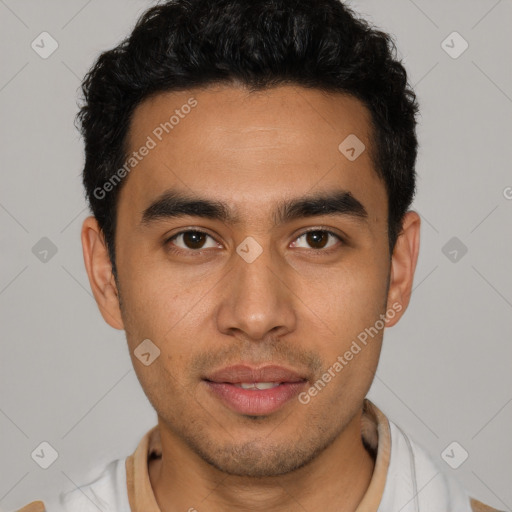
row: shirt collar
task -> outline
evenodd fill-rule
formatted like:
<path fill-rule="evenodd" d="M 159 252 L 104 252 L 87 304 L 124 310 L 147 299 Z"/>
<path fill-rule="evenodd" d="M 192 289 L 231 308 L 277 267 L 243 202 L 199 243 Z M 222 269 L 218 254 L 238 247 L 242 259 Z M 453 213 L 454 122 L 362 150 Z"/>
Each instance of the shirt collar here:
<path fill-rule="evenodd" d="M 372 454 L 375 460 L 374 471 L 368 488 L 355 512 L 377 512 L 384 491 L 389 465 L 391 445 L 391 438 L 389 422 L 384 414 L 369 400 L 365 399 L 363 403 L 363 413 L 361 423 L 361 432 L 363 443 L 368 451 Z M 127 488 L 130 507 L 133 512 L 161 512 L 156 501 L 151 485 L 148 469 L 148 462 L 151 458 L 160 457 L 162 452 L 160 432 L 157 424 L 146 433 L 140 441 L 134 453 L 126 458 Z"/>

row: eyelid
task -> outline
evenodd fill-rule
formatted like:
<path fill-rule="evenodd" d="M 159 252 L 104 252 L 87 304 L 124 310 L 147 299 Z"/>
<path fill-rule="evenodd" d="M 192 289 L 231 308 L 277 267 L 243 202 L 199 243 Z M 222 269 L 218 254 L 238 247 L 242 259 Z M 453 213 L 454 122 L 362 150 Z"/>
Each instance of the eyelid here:
<path fill-rule="evenodd" d="M 341 244 L 345 244 L 346 242 L 344 237 L 336 232 L 326 227 L 313 227 L 301 232 L 293 241 L 294 242 L 311 232 L 322 232 L 332 236 L 338 239 Z M 322 253 L 320 252 L 327 253 L 331 251 L 331 250 L 335 250 L 337 246 L 336 245 L 330 247 L 326 249 L 315 249 L 313 248 L 309 249 L 305 249 L 312 251 Z"/>
<path fill-rule="evenodd" d="M 199 233 L 208 236 L 218 244 L 220 244 L 216 239 L 216 237 L 211 234 L 203 228 L 198 228 L 190 227 L 177 232 L 172 235 L 165 238 L 163 244 L 164 246 L 173 245 L 169 243 L 181 235 L 192 232 L 195 233 Z M 178 247 L 171 249 L 176 252 L 194 254 L 201 254 L 203 250 L 211 249 L 212 248 L 192 250 L 194 249 L 185 249 Z"/>

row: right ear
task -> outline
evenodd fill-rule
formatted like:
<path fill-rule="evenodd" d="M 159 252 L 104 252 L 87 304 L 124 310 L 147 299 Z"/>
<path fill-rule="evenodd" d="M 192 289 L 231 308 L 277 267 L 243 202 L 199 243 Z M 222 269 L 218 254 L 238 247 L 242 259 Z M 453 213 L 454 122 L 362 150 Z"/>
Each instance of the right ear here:
<path fill-rule="evenodd" d="M 111 326 L 116 329 L 123 330 L 124 328 L 119 302 L 119 296 L 117 287 L 112 270 L 112 266 L 103 234 L 95 217 L 91 216 L 85 219 L 83 223 L 81 234 L 84 261 L 90 284 L 92 291 L 101 313 L 105 321 Z"/>

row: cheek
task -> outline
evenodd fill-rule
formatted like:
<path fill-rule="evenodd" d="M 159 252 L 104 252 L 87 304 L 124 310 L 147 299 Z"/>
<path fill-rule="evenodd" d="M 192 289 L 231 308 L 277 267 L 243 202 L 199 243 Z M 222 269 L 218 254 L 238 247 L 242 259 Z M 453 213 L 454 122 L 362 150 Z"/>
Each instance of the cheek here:
<path fill-rule="evenodd" d="M 181 379 L 182 373 L 175 365 L 180 364 L 173 361 L 170 365 L 165 351 L 162 351 L 159 357 L 149 366 L 145 366 L 138 361 L 135 357 L 132 357 L 135 371 L 142 389 L 155 410 L 159 412 L 165 411 L 166 418 L 175 423 L 187 413 L 187 409 L 190 405 L 191 396 L 187 383 Z"/>
<path fill-rule="evenodd" d="M 180 373 L 179 368 L 185 367 L 187 358 L 197 349 L 199 334 L 205 330 L 205 324 L 210 320 L 211 314 L 208 298 L 204 293 L 211 288 L 199 282 L 194 286 L 190 281 L 188 286 L 169 275 L 165 276 L 160 271 L 153 272 L 140 272 L 132 274 L 133 278 L 122 288 L 123 296 L 123 306 L 122 311 L 126 332 L 126 337 L 132 354 L 143 340 L 148 339 L 160 350 L 160 364 L 166 368 L 172 369 L 178 379 Z M 160 376 L 165 379 L 166 374 Z"/>
<path fill-rule="evenodd" d="M 338 269 L 327 279 L 310 281 L 315 285 L 309 288 L 308 303 L 316 315 L 310 315 L 309 328 L 316 349 L 321 356 L 324 364 L 324 380 L 329 380 L 331 374 L 334 374 L 329 385 L 331 392 L 325 393 L 325 400 L 335 402 L 345 397 L 360 396 L 365 394 L 371 384 L 378 363 L 382 342 L 384 324 L 381 315 L 385 313 L 386 293 L 386 269 L 373 262 L 365 266 L 357 264 Z"/>
<path fill-rule="evenodd" d="M 165 261 L 163 250 L 153 248 L 143 243 L 137 244 L 135 235 L 130 241 L 125 243 L 119 252 L 118 267 L 119 277 L 127 308 L 136 314 L 140 311 L 146 314 L 158 313 L 161 309 L 164 310 L 182 297 L 186 300 L 187 290 L 186 281 L 182 272 Z"/>
<path fill-rule="evenodd" d="M 373 324 L 385 305 L 386 301 L 386 270 L 371 260 L 366 265 L 361 257 L 360 261 L 354 260 L 325 272 L 318 272 L 314 275 L 309 275 L 302 279 L 302 284 L 298 291 L 299 296 L 303 297 L 304 302 L 327 324 L 336 335 L 340 335 L 343 339 L 350 335 L 357 334 L 357 330 Z"/>

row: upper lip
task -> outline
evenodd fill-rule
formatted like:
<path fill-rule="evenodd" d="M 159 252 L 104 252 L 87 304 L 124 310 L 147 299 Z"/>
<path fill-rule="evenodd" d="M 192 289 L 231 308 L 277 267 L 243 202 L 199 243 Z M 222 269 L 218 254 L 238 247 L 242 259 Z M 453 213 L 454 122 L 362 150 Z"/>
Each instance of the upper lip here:
<path fill-rule="evenodd" d="M 237 365 L 226 367 L 216 371 L 205 377 L 205 380 L 221 383 L 247 383 L 270 382 L 301 382 L 307 379 L 298 372 L 291 370 L 281 366 L 272 365 L 256 368 L 245 365 Z"/>

